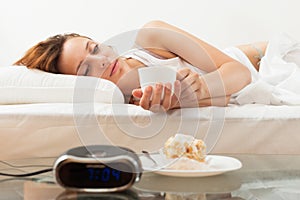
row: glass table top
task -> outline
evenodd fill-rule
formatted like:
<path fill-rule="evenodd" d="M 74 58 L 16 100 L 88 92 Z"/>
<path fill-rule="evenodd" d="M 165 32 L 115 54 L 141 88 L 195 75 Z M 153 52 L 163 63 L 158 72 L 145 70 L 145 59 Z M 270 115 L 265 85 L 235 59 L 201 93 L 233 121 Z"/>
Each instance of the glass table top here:
<path fill-rule="evenodd" d="M 300 199 L 300 155 L 224 155 L 236 158 L 244 165 L 241 169 L 214 176 L 200 177 L 174 177 L 161 175 L 151 172 L 147 172 L 143 174 L 141 180 L 130 189 L 119 193 L 78 193 L 66 190 L 56 185 L 51 172 L 30 177 L 24 178 L 16 178 L 0 176 L 0 199 L 27 199 L 33 200 L 37 199 L 41 200 L 46 199 L 131 199 L 151 200 L 149 199 L 180 200 L 184 199 L 191 200 L 207 200 L 222 199 L 226 200 L 249 199 Z M 1 161 L 0 166 L 1 173 L 13 173 L 15 174 L 35 171 L 47 168 L 51 168 L 56 158 L 29 158 L 29 159 Z"/>

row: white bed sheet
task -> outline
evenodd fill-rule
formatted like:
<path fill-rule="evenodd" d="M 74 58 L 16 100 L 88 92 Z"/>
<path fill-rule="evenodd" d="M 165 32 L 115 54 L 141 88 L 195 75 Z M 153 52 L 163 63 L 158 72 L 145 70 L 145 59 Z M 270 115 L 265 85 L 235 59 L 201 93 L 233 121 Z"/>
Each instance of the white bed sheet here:
<path fill-rule="evenodd" d="M 167 114 L 155 114 L 133 105 L 121 104 L 109 105 L 111 104 L 75 105 L 68 103 L 50 103 L 47 104 L 0 105 L 0 132 L 1 136 L 0 159 L 9 159 L 33 157 L 57 156 L 72 147 L 90 144 L 110 144 L 126 146 L 138 152 L 143 149 L 154 151 L 162 147 L 165 140 L 172 135 L 178 132 L 194 135 L 198 138 L 205 139 L 208 145 L 210 154 L 222 153 L 263 154 L 300 154 L 300 106 L 245 105 L 241 106 L 232 105 L 228 107 L 187 108 L 172 111 Z"/>

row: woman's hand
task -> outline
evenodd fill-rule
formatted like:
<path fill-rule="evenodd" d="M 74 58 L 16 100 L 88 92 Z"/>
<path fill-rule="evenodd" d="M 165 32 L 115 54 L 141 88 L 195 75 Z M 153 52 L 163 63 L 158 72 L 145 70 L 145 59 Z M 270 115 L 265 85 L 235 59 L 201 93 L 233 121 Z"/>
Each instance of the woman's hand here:
<path fill-rule="evenodd" d="M 205 85 L 202 81 L 198 73 L 191 70 L 191 69 L 187 68 L 183 68 L 178 70 L 177 74 L 177 78 L 180 82 L 181 87 L 181 91 L 179 99 L 181 108 L 182 107 L 198 107 L 198 102 L 202 99 L 208 98 L 207 97 L 207 91 Z"/>
<path fill-rule="evenodd" d="M 174 92 L 172 95 L 172 84 L 168 83 L 164 85 L 160 83 L 157 83 L 154 88 L 150 86 L 146 87 L 144 92 L 140 89 L 133 90 L 132 95 L 139 100 L 134 102 L 134 104 L 139 105 L 146 110 L 150 110 L 154 112 L 165 111 L 176 108 L 183 107 L 198 107 L 199 105 L 198 103 L 200 99 L 204 98 L 204 95 L 201 93 L 204 93 L 203 85 L 198 74 L 188 68 L 183 68 L 178 70 L 177 75 L 177 80 L 174 84 Z M 163 93 L 163 97 L 161 97 Z"/>
<path fill-rule="evenodd" d="M 141 89 L 137 89 L 133 90 L 132 95 L 133 95 L 135 99 L 140 99 L 134 102 L 135 105 L 139 105 L 143 108 L 150 111 L 155 112 L 167 111 L 168 110 L 180 107 L 179 104 L 178 98 L 180 94 L 180 83 L 178 80 L 174 82 L 174 91 L 172 94 L 172 84 L 167 82 L 164 86 L 162 83 L 156 83 L 155 87 L 149 86 L 146 87 L 144 93 Z"/>
<path fill-rule="evenodd" d="M 212 105 L 219 106 L 225 106 L 229 103 L 230 95 L 221 96 L 217 97 L 211 97 L 208 91 L 207 86 L 201 77 L 197 73 L 193 71 L 188 68 L 183 68 L 178 70 L 177 75 L 177 79 L 174 85 L 174 92 L 172 95 L 172 84 L 168 83 L 164 85 L 158 82 L 154 88 L 150 86 L 146 87 L 144 92 L 140 89 L 133 90 L 132 95 L 140 100 L 134 102 L 135 105 L 138 105 L 147 110 L 155 112 L 165 111 L 176 108 L 193 107 L 208 106 Z M 163 91 L 165 92 L 162 98 L 161 98 Z"/>
<path fill-rule="evenodd" d="M 181 92 L 179 100 L 180 102 L 180 107 L 193 107 L 212 106 L 210 105 L 219 106 L 225 106 L 229 104 L 230 98 L 231 95 L 225 95 L 216 97 L 211 97 L 211 95 L 208 88 L 206 83 L 203 78 L 196 73 L 188 68 L 183 68 L 177 71 L 177 79 L 179 79 L 181 84 Z"/>

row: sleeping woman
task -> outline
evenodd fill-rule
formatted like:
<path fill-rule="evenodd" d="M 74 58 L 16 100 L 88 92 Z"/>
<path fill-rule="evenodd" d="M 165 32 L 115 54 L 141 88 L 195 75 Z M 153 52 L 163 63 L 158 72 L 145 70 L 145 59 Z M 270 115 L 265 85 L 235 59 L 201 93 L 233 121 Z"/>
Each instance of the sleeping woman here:
<path fill-rule="evenodd" d="M 161 21 L 152 21 L 147 23 L 139 30 L 135 40 L 135 45 L 132 50 L 127 53 L 118 56 L 111 46 L 99 43 L 87 37 L 76 34 L 71 34 L 57 35 L 40 42 L 28 50 L 24 56 L 14 64 L 17 65 L 24 65 L 30 68 L 35 68 L 49 72 L 74 75 L 99 77 L 113 82 L 120 88 L 126 98 L 128 96 L 128 102 L 138 105 L 147 110 L 157 111 L 157 108 L 167 110 L 183 107 L 189 107 L 208 106 L 212 105 L 219 106 L 226 106 L 233 95 L 251 83 L 251 70 L 259 70 L 259 62 L 265 52 L 267 42 L 262 42 L 232 47 L 222 51 L 183 30 Z M 174 92 L 171 92 L 172 88 L 171 83 L 164 84 L 156 83 L 155 87 L 148 86 L 143 93 L 140 88 L 137 69 L 154 65 L 167 65 L 179 65 L 177 72 L 177 79 L 173 86 Z M 164 96 L 161 98 L 162 92 Z"/>

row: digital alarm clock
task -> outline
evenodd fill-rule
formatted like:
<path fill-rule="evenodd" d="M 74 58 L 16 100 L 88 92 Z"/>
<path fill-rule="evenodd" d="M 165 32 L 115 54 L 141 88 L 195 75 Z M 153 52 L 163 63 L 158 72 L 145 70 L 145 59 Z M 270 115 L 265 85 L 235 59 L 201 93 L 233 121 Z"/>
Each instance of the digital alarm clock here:
<path fill-rule="evenodd" d="M 53 170 L 56 182 L 61 186 L 67 189 L 72 190 L 86 192 L 112 192 L 125 190 L 130 187 L 136 182 L 140 180 L 142 173 L 142 167 L 138 156 L 130 149 L 122 147 L 105 145 L 94 145 L 90 146 L 82 146 L 71 149 L 63 154 L 55 161 Z"/>

